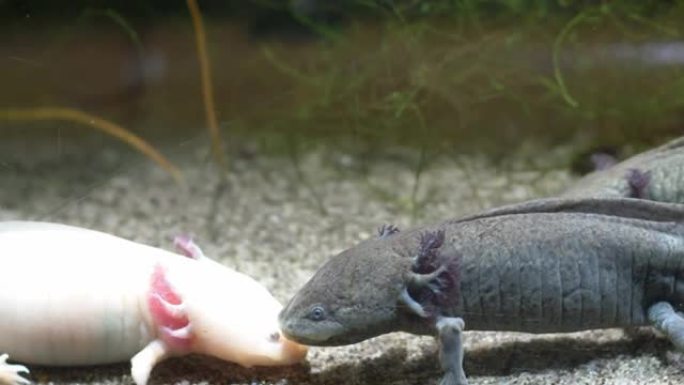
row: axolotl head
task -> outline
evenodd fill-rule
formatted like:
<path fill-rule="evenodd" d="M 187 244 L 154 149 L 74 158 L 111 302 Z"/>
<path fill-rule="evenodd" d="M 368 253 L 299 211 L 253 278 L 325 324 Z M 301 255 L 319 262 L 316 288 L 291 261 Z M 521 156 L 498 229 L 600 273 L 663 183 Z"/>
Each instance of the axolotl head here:
<path fill-rule="evenodd" d="M 150 295 L 150 309 L 159 331 L 159 336 L 173 353 L 200 353 L 209 355 L 247 367 L 254 366 L 289 365 L 304 360 L 308 349 L 284 337 L 280 331 L 277 318 L 282 306 L 269 292 L 266 288 L 250 277 L 204 257 L 198 259 L 183 258 L 163 268 L 158 265 L 153 284 L 157 292 Z"/>
<path fill-rule="evenodd" d="M 404 279 L 410 263 L 410 259 L 400 255 L 392 246 L 388 239 L 372 239 L 364 242 L 333 257 L 325 263 L 288 303 L 279 316 L 281 329 L 288 338 L 310 345 L 327 346 L 341 345 L 353 343 L 395 330 L 397 325 L 398 309 L 398 300 L 405 286 Z"/>

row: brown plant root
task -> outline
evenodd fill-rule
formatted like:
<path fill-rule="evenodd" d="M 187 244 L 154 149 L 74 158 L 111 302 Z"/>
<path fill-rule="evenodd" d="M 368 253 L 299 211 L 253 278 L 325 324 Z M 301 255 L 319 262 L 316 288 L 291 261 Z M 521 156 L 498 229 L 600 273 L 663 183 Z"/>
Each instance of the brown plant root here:
<path fill-rule="evenodd" d="M 35 108 L 18 108 L 4 109 L 0 110 L 0 120 L 19 121 L 68 121 L 77 123 L 92 127 L 116 138 L 128 144 L 136 149 L 155 162 L 172 176 L 178 183 L 182 183 L 183 179 L 180 170 L 150 144 L 138 136 L 117 124 L 107 120 L 76 109 L 65 107 L 39 107 Z"/>
<path fill-rule="evenodd" d="M 201 14 L 196 0 L 187 0 L 188 7 L 192 20 L 195 33 L 197 49 L 197 55 L 200 66 L 200 70 L 202 89 L 202 93 L 204 102 L 206 119 L 212 145 L 212 151 L 215 159 L 221 167 L 225 167 L 225 162 L 222 141 L 217 121 L 212 80 L 211 70 L 206 42 L 206 36 Z"/>

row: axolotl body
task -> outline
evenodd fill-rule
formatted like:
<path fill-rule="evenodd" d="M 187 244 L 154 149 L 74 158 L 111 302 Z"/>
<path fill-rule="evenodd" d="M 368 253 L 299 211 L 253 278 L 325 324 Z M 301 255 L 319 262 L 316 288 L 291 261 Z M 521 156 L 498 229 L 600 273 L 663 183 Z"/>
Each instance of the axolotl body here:
<path fill-rule="evenodd" d="M 603 197 L 627 197 L 645 199 L 666 202 L 684 203 L 684 136 L 615 164 L 608 164 L 585 176 L 576 182 L 562 194 L 563 197 L 574 198 Z"/>
<path fill-rule="evenodd" d="M 282 337 L 277 322 L 277 315 L 282 306 L 264 287 L 253 279 L 203 256 L 201 250 L 187 238 L 176 238 L 182 255 L 126 240 L 106 233 L 58 224 L 34 222 L 1 222 L 0 227 L 0 269 L 3 273 L 0 282 L 0 354 L 0 385 L 24 384 L 29 382 L 19 374 L 28 370 L 23 366 L 6 362 L 8 356 L 23 363 L 64 366 L 101 364 L 131 360 L 133 378 L 137 385 L 145 385 L 154 365 L 168 356 L 190 353 L 202 353 L 247 366 L 292 364 L 304 359 L 306 348 Z"/>
<path fill-rule="evenodd" d="M 348 344 L 393 331 L 436 336 L 440 345 L 440 362 L 445 373 L 441 385 L 461 385 L 467 383 L 463 366 L 462 329 L 544 333 L 567 332 L 601 328 L 653 325 L 662 330 L 678 348 L 684 349 L 684 318 L 676 312 L 684 310 L 684 205 L 626 198 L 608 199 L 562 199 L 554 198 L 501 207 L 478 215 L 400 232 L 395 227 L 384 227 L 378 238 L 367 240 L 330 258 L 298 292 L 280 314 L 281 328 L 288 338 L 311 345 L 330 346 Z"/>

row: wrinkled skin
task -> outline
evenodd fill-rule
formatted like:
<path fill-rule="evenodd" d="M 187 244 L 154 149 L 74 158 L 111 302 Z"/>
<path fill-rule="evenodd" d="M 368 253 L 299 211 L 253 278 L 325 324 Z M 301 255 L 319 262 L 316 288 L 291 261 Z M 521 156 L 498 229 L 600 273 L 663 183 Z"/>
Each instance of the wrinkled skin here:
<path fill-rule="evenodd" d="M 288 338 L 301 343 L 324 346 L 349 344 L 393 331 L 435 335 L 439 343 L 439 363 L 444 374 L 439 385 L 468 385 L 463 365 L 463 329 L 547 333 L 568 332 L 601 328 L 653 325 L 664 333 L 677 348 L 684 350 L 684 286 L 676 282 L 684 270 L 684 205 L 662 203 L 639 199 L 563 199 L 555 198 L 528 202 L 494 209 L 484 213 L 399 233 L 382 230 L 380 238 L 366 241 L 331 258 L 295 296 L 279 315 L 281 329 Z"/>

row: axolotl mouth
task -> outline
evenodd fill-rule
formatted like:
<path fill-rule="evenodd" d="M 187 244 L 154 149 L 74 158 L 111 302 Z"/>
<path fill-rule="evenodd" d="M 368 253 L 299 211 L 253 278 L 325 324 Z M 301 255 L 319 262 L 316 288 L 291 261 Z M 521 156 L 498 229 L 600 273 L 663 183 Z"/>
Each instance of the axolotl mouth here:
<path fill-rule="evenodd" d="M 284 311 L 279 316 L 281 332 L 288 339 L 306 345 L 321 346 L 340 345 L 345 343 L 336 341 L 336 336 L 340 336 L 344 334 L 345 328 L 339 323 L 332 321 L 327 321 L 317 322 L 305 319 L 287 318 Z"/>
<path fill-rule="evenodd" d="M 187 250 L 188 259 L 176 258 L 157 267 L 152 275 L 150 294 L 150 311 L 159 329 L 159 335 L 165 344 L 182 353 L 193 352 L 205 354 L 248 367 L 253 366 L 290 365 L 301 361 L 306 357 L 307 348 L 281 336 L 277 318 L 282 306 L 265 287 L 249 276 L 242 274 L 205 257 L 193 242 L 182 239 L 183 250 Z M 226 295 L 226 293 L 241 293 L 238 295 Z"/>
<path fill-rule="evenodd" d="M 278 318 L 280 328 L 288 338 L 304 344 L 320 346 L 337 346 L 355 343 L 396 330 L 399 314 L 397 303 L 405 286 L 405 276 L 411 260 L 399 253 L 387 243 L 390 238 L 378 238 L 365 241 L 330 258 L 298 291 L 280 312 Z"/>
<path fill-rule="evenodd" d="M 304 312 L 288 305 L 279 313 L 279 322 L 281 331 L 287 339 L 309 346 L 339 346 L 357 343 L 384 333 L 391 331 L 385 323 L 375 324 L 373 319 L 360 312 L 355 308 L 337 308 L 334 313 L 327 307 L 320 305 L 314 305 Z M 356 316 L 351 316 L 352 312 Z"/>

